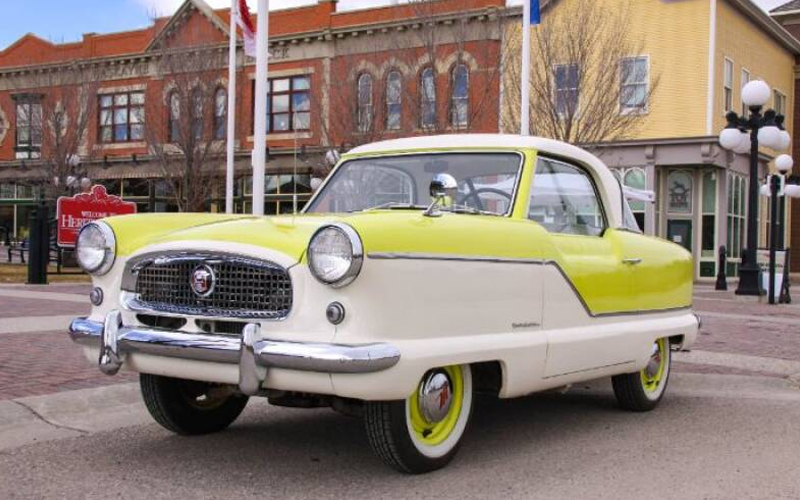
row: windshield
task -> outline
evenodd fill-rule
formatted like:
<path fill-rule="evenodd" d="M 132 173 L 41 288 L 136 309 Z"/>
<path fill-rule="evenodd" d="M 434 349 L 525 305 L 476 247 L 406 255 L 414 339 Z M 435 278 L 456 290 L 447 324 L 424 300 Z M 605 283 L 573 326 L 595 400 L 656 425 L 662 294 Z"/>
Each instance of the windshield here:
<path fill-rule="evenodd" d="M 307 209 L 307 213 L 335 213 L 382 209 L 425 209 L 433 201 L 430 195 L 430 184 L 436 174 L 445 173 L 451 175 L 456 181 L 458 186 L 455 195 L 441 209 L 457 212 L 505 215 L 510 213 L 521 168 L 521 155 L 514 153 L 444 153 L 377 157 L 352 160 L 341 165 Z"/>

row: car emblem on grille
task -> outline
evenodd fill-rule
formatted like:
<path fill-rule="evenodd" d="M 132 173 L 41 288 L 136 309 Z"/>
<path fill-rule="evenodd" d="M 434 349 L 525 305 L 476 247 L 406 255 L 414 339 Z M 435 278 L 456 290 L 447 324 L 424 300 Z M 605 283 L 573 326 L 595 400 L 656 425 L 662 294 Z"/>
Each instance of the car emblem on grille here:
<path fill-rule="evenodd" d="M 193 291 L 197 296 L 205 298 L 212 294 L 214 290 L 216 278 L 213 270 L 207 265 L 204 264 L 197 267 L 192 271 L 190 279 L 190 285 Z"/>

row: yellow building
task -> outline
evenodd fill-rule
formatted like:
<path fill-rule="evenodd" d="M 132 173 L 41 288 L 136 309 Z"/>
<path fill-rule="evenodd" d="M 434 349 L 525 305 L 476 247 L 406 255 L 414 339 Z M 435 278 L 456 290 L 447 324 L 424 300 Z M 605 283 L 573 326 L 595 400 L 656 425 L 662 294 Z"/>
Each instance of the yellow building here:
<path fill-rule="evenodd" d="M 773 90 L 773 100 L 767 105 L 786 115 L 786 126 L 791 134 L 795 75 L 795 57 L 800 54 L 800 43 L 749 0 L 589 0 L 600 6 L 603 15 L 624 17 L 625 35 L 637 52 L 620 60 L 614 85 L 623 86 L 622 68 L 636 67 L 635 76 L 625 81 L 635 86 L 628 93 L 618 92 L 612 113 L 631 113 L 630 98 L 634 94 L 635 112 L 628 132 L 596 146 L 596 151 L 627 185 L 656 191 L 657 203 L 635 207 L 640 224 L 647 233 L 667 238 L 688 248 L 695 254 L 697 279 L 715 277 L 717 249 L 724 244 L 732 258 L 727 267 L 730 275 L 735 275 L 745 242 L 749 156 L 730 153 L 718 147 L 718 134 L 725 126 L 728 111 L 745 112 L 741 99 L 741 87 L 751 79 L 765 80 Z M 553 71 L 553 99 L 574 95 L 577 109 L 590 100 L 598 82 L 604 79 L 582 71 L 564 72 L 563 66 L 571 67 L 570 61 L 561 61 Z M 520 73 L 507 69 L 501 94 L 502 126 L 505 132 L 518 132 L 519 84 L 512 80 Z M 568 27 L 571 22 L 586 22 L 574 13 L 586 5 L 587 0 L 551 0 L 542 2 L 542 27 L 548 23 Z M 509 50 L 508 67 L 516 65 L 521 44 L 521 10 L 506 23 L 505 38 Z M 766 175 L 774 151 L 763 150 L 760 159 L 762 175 Z M 540 50 L 534 31 L 532 57 Z M 761 203 L 764 214 L 768 203 Z M 532 102 L 532 114 L 538 107 Z"/>

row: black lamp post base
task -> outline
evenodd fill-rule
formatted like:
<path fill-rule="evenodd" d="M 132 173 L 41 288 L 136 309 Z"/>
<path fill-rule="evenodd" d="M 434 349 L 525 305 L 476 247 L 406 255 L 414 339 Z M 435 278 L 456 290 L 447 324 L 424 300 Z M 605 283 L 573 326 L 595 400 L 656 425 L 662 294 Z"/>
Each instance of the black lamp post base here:
<path fill-rule="evenodd" d="M 736 295 L 755 296 L 761 296 L 765 294 L 760 282 L 761 273 L 759 267 L 743 267 L 739 271 L 739 283 L 735 293 Z"/>

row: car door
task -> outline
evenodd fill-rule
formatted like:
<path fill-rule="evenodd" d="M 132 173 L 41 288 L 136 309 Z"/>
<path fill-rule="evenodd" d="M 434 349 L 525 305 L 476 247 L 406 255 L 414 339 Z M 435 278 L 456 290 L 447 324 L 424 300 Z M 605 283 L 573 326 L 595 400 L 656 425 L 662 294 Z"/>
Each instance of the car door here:
<path fill-rule="evenodd" d="M 549 264 L 545 279 L 543 324 L 548 336 L 548 354 L 546 376 L 553 376 L 621 363 L 628 361 L 616 346 L 622 339 L 611 329 L 594 329 L 595 318 L 629 309 L 633 291 L 632 268 L 622 262 L 630 258 L 624 244 L 615 231 L 608 230 L 604 208 L 593 177 L 580 165 L 540 156 L 532 183 L 528 217 L 546 229 L 553 246 L 554 256 Z"/>

